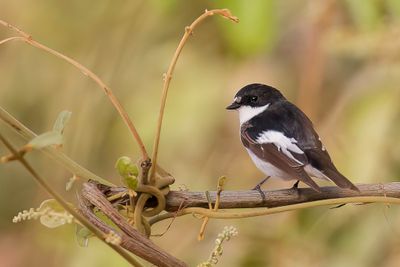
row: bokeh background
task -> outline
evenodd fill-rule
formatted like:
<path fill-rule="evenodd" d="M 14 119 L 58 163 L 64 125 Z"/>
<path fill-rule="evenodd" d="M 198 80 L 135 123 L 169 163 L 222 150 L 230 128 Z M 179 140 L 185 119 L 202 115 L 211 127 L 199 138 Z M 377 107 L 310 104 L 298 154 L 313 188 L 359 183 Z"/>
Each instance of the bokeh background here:
<path fill-rule="evenodd" d="M 329 1 L 295 0 L 253 0 L 185 1 L 181 0 L 121 1 L 100 0 L 96 1 L 0 0 L 0 17 L 30 33 L 37 40 L 75 59 L 95 72 L 111 87 L 127 109 L 149 149 L 153 141 L 162 84 L 162 78 L 185 27 L 206 9 L 227 7 L 241 20 L 236 25 L 219 17 L 212 17 L 195 30 L 179 61 L 171 84 L 161 141 L 159 162 L 177 178 L 173 189 L 183 186 L 194 191 L 215 189 L 218 176 L 228 175 L 227 190 L 251 189 L 263 176 L 253 165 L 239 141 L 237 113 L 224 110 L 237 90 L 248 83 L 261 82 L 280 88 L 287 98 L 300 106 L 312 119 L 338 168 L 355 183 L 380 183 L 400 180 L 400 0 L 347 0 Z M 328 267 L 345 266 L 400 266 L 400 208 L 381 205 L 348 205 L 339 209 L 320 208 L 241 220 L 209 221 L 205 241 L 196 241 L 201 221 L 190 216 L 178 218 L 167 233 L 152 240 L 168 251 L 193 266 L 208 258 L 217 234 L 226 225 L 233 225 L 239 229 L 239 235 L 224 246 L 225 252 L 218 266 L 324 266 Z M 118 184 L 119 180 L 114 169 L 115 160 L 124 154 L 138 159 L 139 152 L 129 133 L 103 93 L 93 82 L 65 62 L 21 42 L 13 42 L 0 46 L 0 104 L 37 133 L 48 131 L 61 110 L 70 110 L 74 114 L 66 130 L 65 153 L 90 170 Z M 0 166 L 0 265 L 9 267 L 30 266 L 127 266 L 126 262 L 98 240 L 92 239 L 88 248 L 79 247 L 75 239 L 75 227 L 69 226 L 51 230 L 34 221 L 13 224 L 12 219 L 19 211 L 37 206 L 49 197 L 17 162 Z M 71 175 L 59 165 L 36 151 L 27 156 L 37 170 L 73 203 L 76 192 L 65 193 L 65 184 Z M 0 130 L 18 146 L 25 143 L 1 122 Z M 266 188 L 290 188 L 290 183 L 269 181 Z M 0 28 L 0 39 L 15 35 L 7 29 Z M 155 227 L 154 233 L 163 233 L 168 223 L 161 223 Z M 0 154 L 6 154 L 5 148 L 1 145 Z"/>

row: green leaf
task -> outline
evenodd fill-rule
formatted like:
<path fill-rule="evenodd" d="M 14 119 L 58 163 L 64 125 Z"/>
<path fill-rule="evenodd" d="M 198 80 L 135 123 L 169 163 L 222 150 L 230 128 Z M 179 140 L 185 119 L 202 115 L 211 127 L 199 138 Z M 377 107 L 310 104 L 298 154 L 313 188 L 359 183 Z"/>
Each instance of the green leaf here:
<path fill-rule="evenodd" d="M 117 161 L 115 165 L 115 167 L 120 175 L 125 178 L 125 177 L 130 176 L 138 176 L 138 167 L 133 163 L 132 162 L 131 158 L 130 158 L 126 156 L 121 156 Z"/>
<path fill-rule="evenodd" d="M 76 239 L 80 247 L 86 247 L 88 246 L 89 238 L 94 236 L 94 234 L 88 229 L 87 228 L 80 225 L 77 225 L 75 235 L 76 235 Z"/>
<path fill-rule="evenodd" d="M 48 146 L 55 145 L 62 145 L 63 139 L 62 135 L 60 132 L 54 131 L 49 131 L 37 136 L 30 141 L 27 146 L 29 146 L 36 149 L 40 149 Z"/>
<path fill-rule="evenodd" d="M 132 176 L 125 176 L 127 177 L 123 177 L 123 181 L 124 185 L 126 185 L 129 189 L 136 190 L 137 188 L 138 183 L 138 179 L 136 177 Z"/>
<path fill-rule="evenodd" d="M 134 164 L 132 162 L 131 158 L 130 158 L 126 156 L 121 156 L 117 161 L 115 166 L 119 174 L 121 175 L 122 179 L 122 183 L 130 189 L 135 190 L 136 190 L 138 184 L 138 180 L 137 178 L 139 171 L 138 172 L 138 167 Z"/>
<path fill-rule="evenodd" d="M 71 116 L 72 113 L 69 111 L 65 110 L 60 112 L 55 122 L 53 127 L 53 131 L 59 132 L 61 134 L 63 133 L 65 126 L 69 120 Z"/>

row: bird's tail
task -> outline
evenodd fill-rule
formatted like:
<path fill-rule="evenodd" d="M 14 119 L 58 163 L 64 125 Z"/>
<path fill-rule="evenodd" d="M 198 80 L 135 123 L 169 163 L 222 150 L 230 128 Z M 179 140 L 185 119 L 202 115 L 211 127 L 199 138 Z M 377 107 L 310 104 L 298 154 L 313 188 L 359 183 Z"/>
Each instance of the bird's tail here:
<path fill-rule="evenodd" d="M 349 180 L 344 176 L 337 170 L 329 169 L 325 169 L 324 172 L 325 175 L 333 182 L 337 185 L 342 188 L 350 189 L 355 191 L 360 192 L 360 190 Z"/>

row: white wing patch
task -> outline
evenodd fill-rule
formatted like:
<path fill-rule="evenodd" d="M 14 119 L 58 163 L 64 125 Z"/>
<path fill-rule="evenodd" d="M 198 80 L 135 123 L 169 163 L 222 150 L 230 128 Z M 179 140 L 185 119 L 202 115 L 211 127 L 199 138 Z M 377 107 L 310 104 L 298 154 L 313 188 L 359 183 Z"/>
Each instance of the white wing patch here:
<path fill-rule="evenodd" d="M 257 136 L 256 142 L 262 144 L 268 143 L 272 143 L 277 147 L 279 151 L 282 151 L 285 155 L 299 163 L 302 164 L 302 162 L 301 162 L 294 157 L 290 151 L 300 154 L 304 154 L 304 152 L 296 145 L 297 141 L 296 139 L 286 137 L 283 133 L 276 131 L 270 130 L 262 132 L 258 137 Z"/>
<path fill-rule="evenodd" d="M 251 119 L 255 116 L 261 113 L 267 109 L 270 104 L 268 104 L 260 107 L 242 106 L 238 109 L 239 113 L 239 115 L 240 125 L 241 125 Z"/>

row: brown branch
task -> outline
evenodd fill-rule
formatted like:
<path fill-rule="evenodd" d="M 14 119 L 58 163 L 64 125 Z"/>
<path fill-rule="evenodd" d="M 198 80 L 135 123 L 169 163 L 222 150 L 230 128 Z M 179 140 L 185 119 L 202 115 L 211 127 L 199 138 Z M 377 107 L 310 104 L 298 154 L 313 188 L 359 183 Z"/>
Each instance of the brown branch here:
<path fill-rule="evenodd" d="M 325 187 L 321 187 L 322 192 L 319 193 L 309 188 L 300 188 L 298 193 L 291 189 L 268 191 L 264 191 L 265 197 L 265 201 L 257 190 L 236 191 L 222 191 L 220 196 L 219 209 L 251 208 L 264 207 L 270 208 L 328 199 L 336 199 L 354 197 L 383 197 L 400 198 L 400 182 L 392 182 L 383 184 L 360 184 L 356 186 L 360 189 L 360 193 L 350 190 L 345 190 L 335 186 Z M 166 197 L 166 210 L 172 212 L 178 210 L 183 201 L 185 208 L 196 207 L 208 208 L 208 200 L 203 192 L 175 191 L 171 191 Z M 213 205 L 215 203 L 217 191 L 209 191 Z"/>
<path fill-rule="evenodd" d="M 297 191 L 292 189 L 268 191 L 264 191 L 265 198 L 256 190 L 238 191 L 216 191 L 210 192 L 208 197 L 202 192 L 172 191 L 166 195 L 166 210 L 171 212 L 158 215 L 150 219 L 150 225 L 169 218 L 190 214 L 197 214 L 216 219 L 227 219 L 260 216 L 282 212 L 320 206 L 335 205 L 343 203 L 387 203 L 400 204 L 400 182 L 394 182 L 383 184 L 368 184 L 358 185 L 360 192 L 345 190 L 335 186 L 327 187 L 322 187 L 322 194 L 308 188 L 301 188 Z M 153 263 L 164 257 L 163 263 L 170 259 L 180 261 L 166 254 L 143 235 L 131 228 L 124 217 L 114 210 L 114 205 L 127 203 L 127 198 L 122 196 L 121 192 L 125 192 L 127 188 L 117 187 L 110 187 L 103 185 L 86 183 L 82 192 L 89 202 L 101 210 L 122 230 L 123 241 L 121 245 L 137 255 Z M 121 196 L 109 202 L 106 197 L 115 195 Z M 218 205 L 221 210 L 207 209 L 213 204 Z M 239 209 L 250 209 L 246 211 L 228 211 L 228 209 Z M 91 222 L 101 229 L 109 226 L 99 226 L 97 222 Z M 150 201 L 146 204 L 152 208 L 154 203 Z M 91 221 L 91 215 L 85 213 L 86 217 Z M 105 228 L 105 233 L 112 231 Z M 128 241 L 130 247 L 125 247 Z M 171 266 L 182 266 L 176 264 Z"/>
<path fill-rule="evenodd" d="M 82 197 L 80 197 L 80 209 L 83 215 L 92 223 L 103 232 L 106 234 L 111 231 L 115 231 L 117 230 L 105 224 L 94 215 L 93 210 L 93 206 L 97 207 L 119 227 L 123 233 L 119 233 L 122 239 L 121 246 L 138 256 L 157 266 L 165 267 L 170 266 L 187 266 L 185 263 L 176 258 L 164 251 L 132 227 L 123 216 L 118 213 L 111 204 L 100 191 L 94 183 L 85 183 L 82 192 Z"/>

